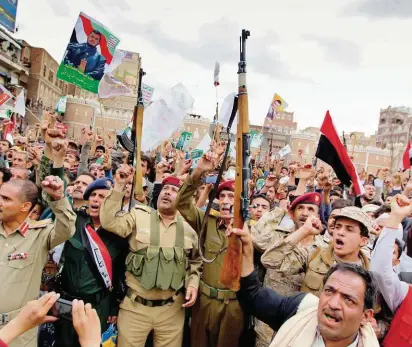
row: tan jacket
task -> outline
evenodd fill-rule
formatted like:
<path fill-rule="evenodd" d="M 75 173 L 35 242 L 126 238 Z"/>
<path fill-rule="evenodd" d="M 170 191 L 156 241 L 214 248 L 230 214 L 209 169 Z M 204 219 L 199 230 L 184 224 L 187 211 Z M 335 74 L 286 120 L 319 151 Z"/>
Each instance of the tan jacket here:
<path fill-rule="evenodd" d="M 336 262 L 333 257 L 333 242 L 328 247 L 314 254 L 312 259 L 310 260 L 307 268 L 306 273 L 302 286 L 301 291 L 304 292 L 309 292 L 319 297 L 320 294 L 323 288 L 323 279 L 325 275 L 328 271 Z M 360 256 L 365 269 L 369 270 L 370 264 L 368 257 L 360 250 Z"/>
<path fill-rule="evenodd" d="M 147 247 L 150 245 L 150 214 L 151 210 L 147 207 L 141 205 L 137 205 L 128 213 L 121 211 L 121 204 L 124 193 L 112 190 L 103 202 L 100 211 L 100 220 L 103 228 L 124 238 L 128 238 L 129 246 L 130 250 L 134 252 Z M 186 287 L 190 287 L 198 288 L 200 279 L 200 275 L 201 261 L 198 250 L 198 240 L 196 232 L 190 227 L 188 223 L 184 222 L 184 235 L 185 233 L 184 247 L 189 260 L 189 265 L 187 271 Z M 145 289 L 131 272 L 126 272 L 126 284 L 139 296 L 148 300 L 167 300 L 176 293 L 172 290 L 162 290 L 158 288 L 154 288 L 149 290 Z M 160 227 L 160 247 L 173 247 L 175 244 L 177 217 L 167 227 L 158 212 Z"/>

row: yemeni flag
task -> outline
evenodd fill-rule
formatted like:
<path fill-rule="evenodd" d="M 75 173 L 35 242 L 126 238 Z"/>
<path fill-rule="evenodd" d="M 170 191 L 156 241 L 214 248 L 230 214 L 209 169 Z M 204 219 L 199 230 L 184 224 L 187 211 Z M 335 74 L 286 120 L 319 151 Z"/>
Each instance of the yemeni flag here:
<path fill-rule="evenodd" d="M 107 289 L 111 289 L 113 276 L 112 271 L 112 259 L 110 254 L 106 246 L 98 234 L 89 223 L 85 228 L 85 233 L 87 237 L 84 241 L 86 245 L 86 249 L 90 257 L 94 263 Z"/>
<path fill-rule="evenodd" d="M 407 147 L 402 157 L 401 167 L 402 171 L 403 171 L 407 170 L 411 168 L 412 155 L 412 151 L 411 142 L 409 139 Z"/>
<path fill-rule="evenodd" d="M 356 169 L 338 135 L 329 112 L 328 110 L 321 128 L 321 135 L 316 153 L 316 157 L 328 164 L 332 167 L 340 181 L 349 187 L 353 183 L 354 190 L 357 196 L 364 193 L 364 189 L 358 177 Z"/>

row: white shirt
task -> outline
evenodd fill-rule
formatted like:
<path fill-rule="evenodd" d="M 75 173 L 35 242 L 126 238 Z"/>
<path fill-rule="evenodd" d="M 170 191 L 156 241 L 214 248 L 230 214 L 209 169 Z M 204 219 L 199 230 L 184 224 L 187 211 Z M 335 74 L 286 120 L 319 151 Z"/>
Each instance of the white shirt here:
<path fill-rule="evenodd" d="M 317 334 L 316 332 L 315 340 L 312 345 L 312 347 L 325 347 L 325 344 L 323 339 L 320 333 L 319 329 L 317 329 Z M 354 342 L 347 346 L 348 347 L 357 347 L 359 339 L 359 333 L 354 341 Z"/>
<path fill-rule="evenodd" d="M 385 227 L 382 231 L 372 255 L 371 264 L 371 269 L 378 284 L 379 289 L 387 304 L 390 309 L 394 313 L 401 304 L 407 295 L 410 286 L 406 283 L 401 281 L 400 280 L 392 267 L 392 256 L 397 235 L 398 230 L 390 229 Z"/>

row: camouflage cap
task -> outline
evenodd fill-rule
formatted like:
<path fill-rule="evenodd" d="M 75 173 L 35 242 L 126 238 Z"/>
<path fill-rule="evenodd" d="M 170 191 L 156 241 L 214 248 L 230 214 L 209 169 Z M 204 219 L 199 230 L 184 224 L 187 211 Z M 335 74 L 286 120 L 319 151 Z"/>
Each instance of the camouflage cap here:
<path fill-rule="evenodd" d="M 358 222 L 364 226 L 370 231 L 372 228 L 371 220 L 367 214 L 359 208 L 354 206 L 349 206 L 351 207 L 346 207 L 340 210 L 339 211 L 334 217 L 335 218 L 343 217 L 348 218 L 354 220 Z"/>

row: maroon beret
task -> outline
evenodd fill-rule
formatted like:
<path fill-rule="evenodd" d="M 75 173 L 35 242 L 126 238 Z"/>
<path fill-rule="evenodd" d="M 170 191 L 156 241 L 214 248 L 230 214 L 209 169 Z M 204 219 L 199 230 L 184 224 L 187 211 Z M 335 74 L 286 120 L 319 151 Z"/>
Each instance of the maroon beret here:
<path fill-rule="evenodd" d="M 315 192 L 311 192 L 311 193 L 304 194 L 295 199 L 291 205 L 290 204 L 289 210 L 292 211 L 296 208 L 297 205 L 302 204 L 311 204 L 320 207 L 322 199 L 321 195 L 320 194 Z"/>
<path fill-rule="evenodd" d="M 164 179 L 163 178 L 162 184 L 163 186 L 168 185 L 170 185 L 175 186 L 179 188 L 181 187 L 181 183 L 179 179 L 175 176 L 169 176 Z"/>
<path fill-rule="evenodd" d="M 225 190 L 234 192 L 234 187 L 235 181 L 233 180 L 229 180 L 222 183 L 218 186 L 217 193 L 217 198 L 218 198 L 221 192 Z"/>

